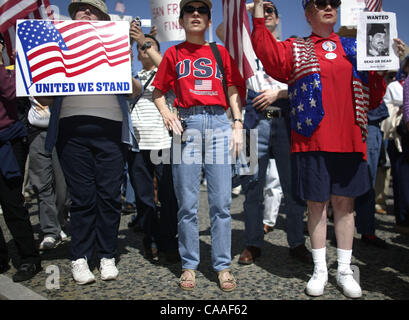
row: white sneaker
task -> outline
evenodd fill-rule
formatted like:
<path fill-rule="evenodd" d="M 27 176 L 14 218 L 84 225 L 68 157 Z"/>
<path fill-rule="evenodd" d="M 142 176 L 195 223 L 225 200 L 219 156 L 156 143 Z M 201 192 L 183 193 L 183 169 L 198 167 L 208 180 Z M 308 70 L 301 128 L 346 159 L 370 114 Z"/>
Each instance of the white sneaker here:
<path fill-rule="evenodd" d="M 55 248 L 60 242 L 60 241 L 50 236 L 46 236 L 40 244 L 39 249 L 39 250 L 44 251 L 42 250 L 47 250 Z"/>
<path fill-rule="evenodd" d="M 112 280 L 116 279 L 119 273 L 119 272 L 115 265 L 115 258 L 107 259 L 109 258 L 102 258 L 100 261 L 100 267 L 101 279 L 104 280 Z"/>
<path fill-rule="evenodd" d="M 86 259 L 82 258 L 81 258 L 74 261 L 72 261 L 72 274 L 74 279 L 77 283 L 81 285 L 91 283 L 95 281 L 95 277 L 91 271 L 90 270 Z"/>
<path fill-rule="evenodd" d="M 308 282 L 306 288 L 306 293 L 311 296 L 319 296 L 323 295 L 324 291 L 324 289 L 328 281 L 328 274 L 327 270 L 320 270 L 314 269 L 314 272 L 311 278 Z"/>
<path fill-rule="evenodd" d="M 362 295 L 362 291 L 360 286 L 355 280 L 353 277 L 353 271 L 351 270 L 347 270 L 345 271 L 338 271 L 337 274 L 337 281 L 338 285 L 342 288 L 343 292 L 344 295 L 350 298 L 360 298 Z"/>

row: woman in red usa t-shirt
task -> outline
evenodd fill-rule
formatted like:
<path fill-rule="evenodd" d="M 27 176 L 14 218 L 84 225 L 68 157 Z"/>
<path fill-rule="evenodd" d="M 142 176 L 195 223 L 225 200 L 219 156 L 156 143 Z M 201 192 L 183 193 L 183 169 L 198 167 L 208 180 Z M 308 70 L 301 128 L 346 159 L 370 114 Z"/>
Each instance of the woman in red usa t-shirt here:
<path fill-rule="evenodd" d="M 237 284 L 230 270 L 231 264 L 231 218 L 230 213 L 232 169 L 230 155 L 230 148 L 237 152 L 242 146 L 242 125 L 241 102 L 245 94 L 245 83 L 237 67 L 225 48 L 217 45 L 223 64 L 228 98 L 225 94 L 222 81 L 223 76 L 209 45 L 205 40 L 205 32 L 211 22 L 211 0 L 196 1 L 182 0 L 180 4 L 180 15 L 179 22 L 186 32 L 186 41 L 167 50 L 159 67 L 153 84 L 154 88 L 153 99 L 161 114 L 166 127 L 174 133 L 172 148 L 172 164 L 175 193 L 179 204 L 178 219 L 178 231 L 179 251 L 182 262 L 182 274 L 179 281 L 180 287 L 185 290 L 193 290 L 196 284 L 195 273 L 200 262 L 198 218 L 197 219 L 200 185 L 200 176 L 203 168 L 206 174 L 211 224 L 212 252 L 212 267 L 218 274 L 220 288 L 224 291 L 233 291 Z M 177 116 L 166 107 L 164 94 L 172 89 L 176 96 L 175 104 L 178 112 Z M 230 106 L 233 117 L 233 125 L 229 122 L 226 111 Z"/>

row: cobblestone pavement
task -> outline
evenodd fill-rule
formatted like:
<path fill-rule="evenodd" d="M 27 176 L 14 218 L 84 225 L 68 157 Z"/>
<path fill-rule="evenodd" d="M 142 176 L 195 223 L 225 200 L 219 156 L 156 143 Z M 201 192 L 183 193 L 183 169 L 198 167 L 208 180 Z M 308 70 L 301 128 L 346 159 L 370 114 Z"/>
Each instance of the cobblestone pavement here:
<path fill-rule="evenodd" d="M 333 224 L 329 220 L 327 248 L 327 261 L 329 269 L 329 282 L 323 296 L 318 298 L 311 298 L 304 293 L 305 286 L 313 271 L 313 266 L 301 264 L 289 257 L 285 228 L 285 216 L 280 213 L 274 231 L 266 235 L 262 255 L 252 266 L 242 266 L 236 263 L 243 248 L 244 224 L 242 211 L 243 195 L 234 198 L 231 206 L 232 222 L 232 270 L 237 280 L 237 289 L 230 293 L 224 293 L 218 287 L 216 274 L 211 270 L 210 255 L 210 234 L 206 188 L 202 186 L 199 208 L 199 219 L 201 262 L 197 274 L 197 288 L 191 292 L 186 292 L 177 287 L 181 268 L 180 263 L 169 265 L 161 255 L 158 263 L 151 262 L 143 256 L 142 235 L 127 228 L 131 215 L 122 215 L 119 236 L 119 258 L 118 267 L 120 274 L 117 280 L 108 282 L 101 281 L 98 269 L 92 269 L 97 279 L 95 283 L 83 286 L 75 284 L 71 276 L 70 263 L 69 242 L 62 244 L 57 248 L 42 254 L 44 271 L 32 279 L 23 283 L 28 288 L 50 300 L 240 300 L 325 300 L 330 299 L 340 300 L 347 299 L 336 285 L 336 249 L 331 241 L 334 237 Z M 397 234 L 394 230 L 394 215 L 375 215 L 378 223 L 377 235 L 387 241 L 388 249 L 382 249 L 371 247 L 359 240 L 359 236 L 355 236 L 352 263 L 359 268 L 364 300 L 409 300 L 409 236 Z M 15 259 L 15 249 L 2 215 L 0 215 L 0 223 L 10 249 L 11 256 Z M 39 229 L 36 203 L 31 203 L 30 210 L 33 227 L 37 238 Z M 15 271 L 13 266 L 5 275 L 10 278 Z M 306 235 L 306 245 L 310 249 L 310 238 Z"/>

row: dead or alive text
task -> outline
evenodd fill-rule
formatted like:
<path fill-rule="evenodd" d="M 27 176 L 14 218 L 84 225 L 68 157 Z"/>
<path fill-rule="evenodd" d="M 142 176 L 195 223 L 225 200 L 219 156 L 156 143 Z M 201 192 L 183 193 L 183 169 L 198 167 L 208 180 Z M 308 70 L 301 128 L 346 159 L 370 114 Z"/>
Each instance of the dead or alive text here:
<path fill-rule="evenodd" d="M 83 82 L 79 83 L 39 83 L 35 84 L 36 93 L 58 93 L 81 92 L 125 92 L 130 90 L 130 84 L 127 82 Z"/>

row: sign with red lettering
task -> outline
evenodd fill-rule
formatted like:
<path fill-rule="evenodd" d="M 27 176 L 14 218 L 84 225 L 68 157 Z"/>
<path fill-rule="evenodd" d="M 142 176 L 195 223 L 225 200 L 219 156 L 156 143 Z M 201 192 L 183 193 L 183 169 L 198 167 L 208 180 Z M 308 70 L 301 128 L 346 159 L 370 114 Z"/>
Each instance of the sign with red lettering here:
<path fill-rule="evenodd" d="M 179 12 L 180 14 L 179 6 L 180 0 L 150 0 L 150 4 L 152 20 L 152 25 L 156 25 L 158 33 L 156 37 L 159 42 L 170 41 L 181 41 L 185 40 L 185 34 L 184 29 L 180 26 L 179 21 Z"/>

